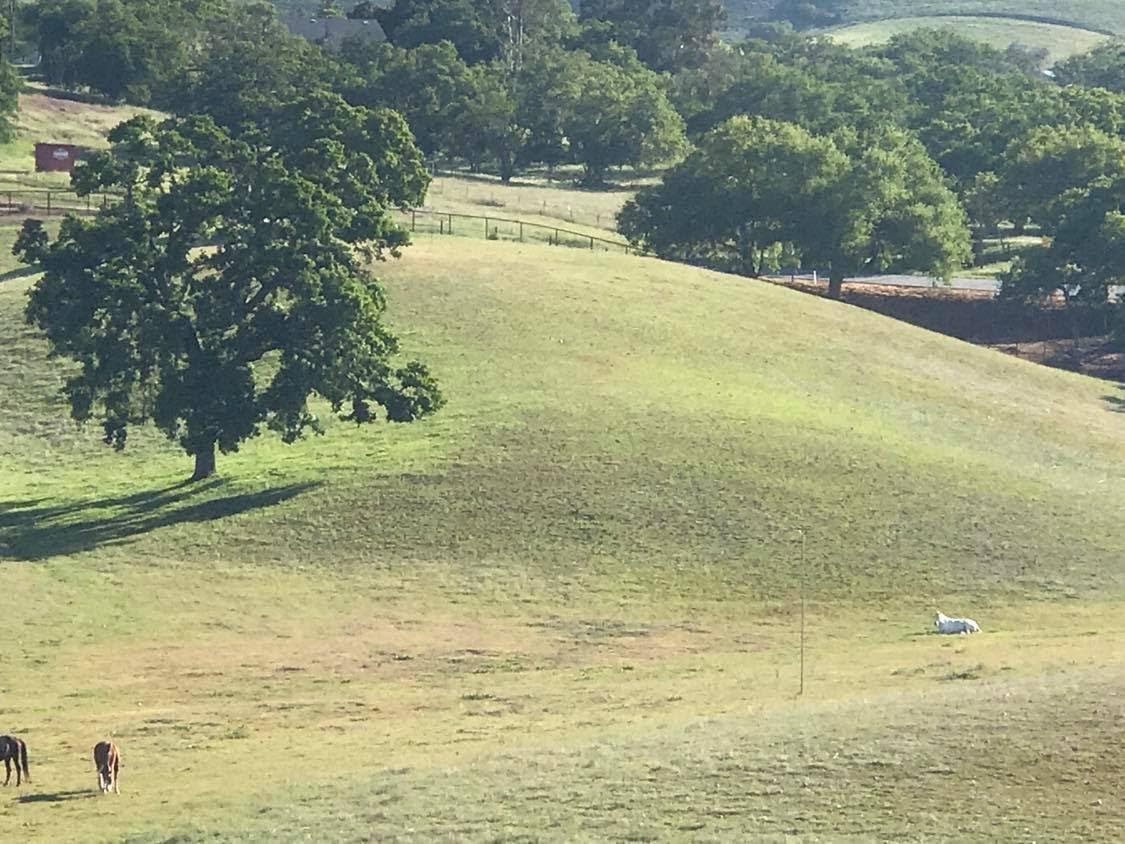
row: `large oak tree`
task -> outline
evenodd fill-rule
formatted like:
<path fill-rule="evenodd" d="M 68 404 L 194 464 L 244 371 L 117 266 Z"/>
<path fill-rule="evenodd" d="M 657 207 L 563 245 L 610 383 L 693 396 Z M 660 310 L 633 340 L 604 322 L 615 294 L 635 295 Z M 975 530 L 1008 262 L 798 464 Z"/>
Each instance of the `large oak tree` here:
<path fill-rule="evenodd" d="M 266 428 L 290 442 L 321 428 L 311 400 L 318 397 L 343 417 L 365 423 L 383 414 L 390 421 L 410 421 L 439 408 L 443 398 L 423 364 L 397 361 L 398 344 L 381 319 L 386 305 L 380 284 L 367 268 L 368 258 L 396 251 L 407 239 L 389 218 L 388 205 L 418 202 L 426 183 L 420 157 L 402 120 L 392 112 L 353 109 L 330 97 L 280 110 L 269 132 L 235 138 L 206 117 L 177 118 L 160 124 L 138 117 L 111 132 L 111 149 L 77 170 L 74 183 L 79 192 L 117 190 L 124 198 L 90 219 L 66 218 L 53 242 L 31 221 L 15 247 L 24 260 L 40 264 L 44 274 L 32 291 L 26 318 L 45 333 L 53 353 L 79 364 L 64 388 L 75 420 L 101 422 L 107 443 L 123 448 L 129 427 L 150 421 L 195 459 L 194 480 L 214 473 L 216 450 L 229 453 Z"/>

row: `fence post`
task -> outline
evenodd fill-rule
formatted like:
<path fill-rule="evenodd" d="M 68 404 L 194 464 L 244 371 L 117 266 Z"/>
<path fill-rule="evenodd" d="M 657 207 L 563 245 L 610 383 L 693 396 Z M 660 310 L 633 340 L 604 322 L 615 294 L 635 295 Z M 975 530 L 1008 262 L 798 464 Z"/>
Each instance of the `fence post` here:
<path fill-rule="evenodd" d="M 91 208 L 90 194 L 87 194 L 85 198 L 86 200 L 86 212 L 90 214 Z"/>
<path fill-rule="evenodd" d="M 416 210 L 411 208 L 411 231 L 414 232 L 416 231 Z"/>
<path fill-rule="evenodd" d="M 489 221 L 486 215 L 484 218 L 484 229 L 485 239 L 488 239 L 489 233 Z"/>
<path fill-rule="evenodd" d="M 448 216 L 448 233 L 452 235 L 453 234 L 452 217 L 452 212 Z"/>
<path fill-rule="evenodd" d="M 445 220 L 439 218 L 439 234 L 445 234 Z"/>
<path fill-rule="evenodd" d="M 519 239 L 521 243 L 524 241 L 524 225 L 522 221 L 519 224 Z"/>
<path fill-rule="evenodd" d="M 103 210 L 108 207 L 108 194 L 103 192 L 102 202 L 102 206 Z"/>
<path fill-rule="evenodd" d="M 8 190 L 7 197 L 8 207 L 9 211 L 14 210 L 12 192 Z"/>
<path fill-rule="evenodd" d="M 593 252 L 594 248 L 594 239 L 591 235 L 590 240 L 590 248 Z"/>
<path fill-rule="evenodd" d="M 49 189 L 46 193 L 46 212 L 49 217 L 52 212 L 51 195 L 51 191 Z"/>
<path fill-rule="evenodd" d="M 554 245 L 559 245 L 561 242 L 561 240 L 558 227 L 555 230 L 555 238 Z"/>

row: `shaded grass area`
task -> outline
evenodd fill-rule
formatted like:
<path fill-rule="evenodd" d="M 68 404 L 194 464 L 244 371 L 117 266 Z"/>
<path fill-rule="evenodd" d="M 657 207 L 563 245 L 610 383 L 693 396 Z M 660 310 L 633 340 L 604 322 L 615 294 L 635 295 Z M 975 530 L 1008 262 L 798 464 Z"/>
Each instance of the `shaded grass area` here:
<path fill-rule="evenodd" d="M 959 35 L 986 43 L 1002 51 L 1015 42 L 1033 48 L 1045 48 L 1048 52 L 1048 67 L 1073 55 L 1089 51 L 1108 40 L 1109 36 L 1075 26 L 1065 26 L 1011 18 L 940 15 L 928 17 L 910 16 L 852 24 L 830 31 L 831 39 L 847 46 L 858 47 L 886 42 L 896 35 L 924 28 L 949 30 Z"/>
<path fill-rule="evenodd" d="M 0 797 L 28 840 L 566 839 L 581 840 L 994 837 L 999 829 L 1041 838 L 1117 836 L 1125 811 L 1116 792 L 1121 724 L 1125 423 L 1098 382 L 1033 366 L 848 307 L 759 283 L 647 259 L 456 239 L 415 244 L 402 261 L 380 266 L 405 349 L 431 363 L 450 400 L 439 416 L 418 425 L 358 427 L 340 422 L 292 448 L 263 437 L 220 459 L 220 480 L 182 487 L 191 462 L 153 431 L 133 431 L 122 455 L 68 421 L 57 391 L 67 370 L 19 320 L 28 280 L 0 284 L 0 565 L 9 602 L 24 609 L 20 631 L 0 653 L 0 721 L 30 742 L 34 785 Z M 89 748 L 109 735 L 124 752 L 121 798 L 81 799 L 94 780 Z M 975 615 L 986 633 L 970 638 L 925 635 L 934 610 Z M 797 701 L 796 594 L 803 580 L 808 599 L 807 695 Z"/>
<path fill-rule="evenodd" d="M 221 479 L 202 484 L 179 483 L 151 491 L 60 505 L 29 501 L 0 502 L 0 534 L 4 539 L 0 554 L 25 560 L 36 560 L 112 546 L 161 528 L 192 522 L 212 521 L 275 505 L 315 488 L 316 483 L 282 485 L 252 492 L 223 493 Z"/>

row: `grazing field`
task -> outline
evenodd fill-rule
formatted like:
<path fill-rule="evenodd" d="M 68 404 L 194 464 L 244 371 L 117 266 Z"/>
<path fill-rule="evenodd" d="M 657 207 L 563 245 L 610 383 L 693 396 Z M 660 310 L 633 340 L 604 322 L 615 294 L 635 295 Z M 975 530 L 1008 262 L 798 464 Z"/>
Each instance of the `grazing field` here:
<path fill-rule="evenodd" d="M 56 392 L 66 373 L 19 319 L 28 278 L 0 281 L 0 562 L 9 608 L 9 638 L 0 655 L 0 729 L 27 739 L 34 783 L 0 793 L 0 814 L 26 840 L 559 840 L 1118 839 L 1125 835 L 1125 659 L 1125 415 L 1113 386 L 1022 362 L 848 307 L 763 284 L 648 259 L 435 237 L 381 268 L 405 348 L 430 362 L 445 385 L 450 405 L 425 424 L 367 428 L 332 423 L 326 435 L 291 447 L 263 438 L 220 460 L 220 479 L 184 487 L 189 461 L 149 432 L 137 431 L 119 456 L 67 422 Z M 122 746 L 122 795 L 97 797 L 90 748 L 105 736 Z M 967 638 L 926 634 L 934 610 L 976 616 L 986 632 Z M 798 594 L 803 581 L 808 602 L 806 689 L 798 691 Z"/>
<path fill-rule="evenodd" d="M 619 240 L 623 240 L 616 230 L 616 215 L 636 191 L 635 184 L 610 190 L 582 190 L 567 182 L 556 182 L 531 178 L 518 178 L 511 184 L 505 185 L 494 179 L 464 175 L 445 174 L 435 177 L 427 194 L 426 207 L 446 212 L 503 217 L 532 223 L 560 225 L 577 232 Z"/>
<path fill-rule="evenodd" d="M 1048 67 L 1073 55 L 1086 52 L 1108 40 L 1109 36 L 1082 28 L 1008 18 L 941 15 L 929 17 L 907 17 L 858 23 L 831 30 L 829 34 L 837 42 L 853 47 L 882 43 L 899 34 L 923 28 L 949 29 L 959 35 L 981 41 L 1001 50 L 1014 43 L 1036 48 L 1045 48 L 1048 52 Z"/>
<path fill-rule="evenodd" d="M 1125 35 L 1125 6 L 1116 0 L 843 0 L 829 5 L 847 22 L 940 15 L 999 16 L 1010 18 L 1036 19 L 1068 24 L 1091 30 Z"/>

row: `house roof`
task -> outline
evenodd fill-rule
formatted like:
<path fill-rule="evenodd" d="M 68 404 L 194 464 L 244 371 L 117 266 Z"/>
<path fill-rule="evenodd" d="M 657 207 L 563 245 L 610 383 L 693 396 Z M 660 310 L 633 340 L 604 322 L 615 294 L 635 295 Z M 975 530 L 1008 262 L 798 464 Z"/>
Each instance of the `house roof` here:
<path fill-rule="evenodd" d="M 374 20 L 357 20 L 335 17 L 318 18 L 314 16 L 293 14 L 285 18 L 285 23 L 291 33 L 312 41 L 323 42 L 336 45 L 349 38 L 356 38 L 385 41 L 386 37 L 379 23 Z"/>

